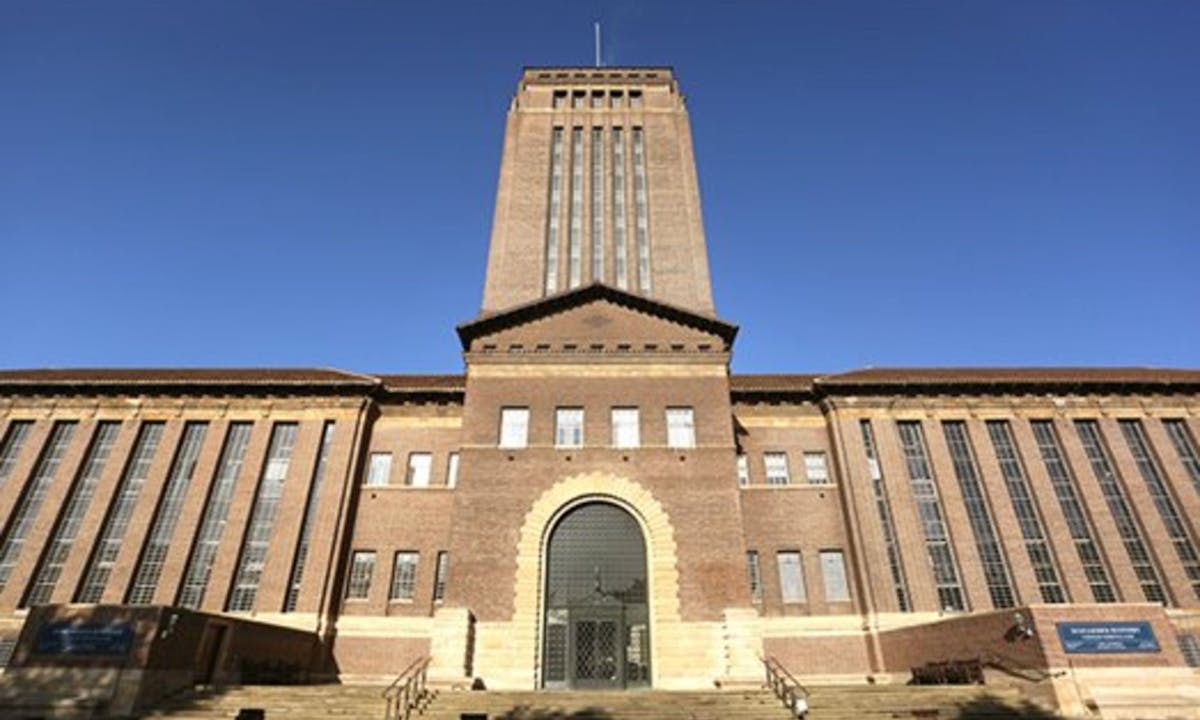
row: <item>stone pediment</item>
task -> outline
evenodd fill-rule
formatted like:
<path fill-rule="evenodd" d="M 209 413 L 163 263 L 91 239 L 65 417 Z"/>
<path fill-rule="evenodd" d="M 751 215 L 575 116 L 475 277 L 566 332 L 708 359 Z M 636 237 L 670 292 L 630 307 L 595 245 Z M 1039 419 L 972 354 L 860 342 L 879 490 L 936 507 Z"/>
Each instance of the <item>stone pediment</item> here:
<path fill-rule="evenodd" d="M 599 284 L 593 284 L 473 320 L 456 328 L 465 351 L 478 351 L 490 344 L 501 350 L 520 345 L 530 351 L 549 344 L 556 351 L 575 344 L 582 351 L 594 344 L 602 344 L 609 349 L 643 350 L 647 345 L 655 345 L 664 350 L 681 345 L 693 350 L 702 344 L 718 351 L 729 351 L 738 328 L 720 319 Z"/>

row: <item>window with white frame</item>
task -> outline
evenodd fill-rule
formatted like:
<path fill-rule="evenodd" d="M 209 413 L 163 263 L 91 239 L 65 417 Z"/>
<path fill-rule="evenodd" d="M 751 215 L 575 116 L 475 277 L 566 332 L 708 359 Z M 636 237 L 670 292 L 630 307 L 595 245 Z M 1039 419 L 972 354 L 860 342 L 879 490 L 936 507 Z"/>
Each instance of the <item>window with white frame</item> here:
<path fill-rule="evenodd" d="M 521 448 L 526 447 L 528 440 L 529 410 L 527 407 L 506 407 L 501 409 L 501 422 L 499 444 L 500 448 Z"/>
<path fill-rule="evenodd" d="M 419 555 L 417 551 L 400 551 L 395 553 L 393 571 L 389 599 L 394 600 L 410 601 L 414 598 Z"/>
<path fill-rule="evenodd" d="M 803 574 L 801 555 L 798 551 L 781 551 L 776 554 L 782 603 L 801 603 L 806 602 L 806 589 Z"/>
<path fill-rule="evenodd" d="M 409 455 L 405 485 L 412 487 L 429 487 L 430 479 L 432 460 L 432 454 L 425 452 L 414 452 Z"/>
<path fill-rule="evenodd" d="M 351 561 L 351 565 L 346 594 L 346 599 L 366 599 L 369 594 L 376 556 L 375 551 L 353 551 Z"/>
<path fill-rule="evenodd" d="M 695 448 L 695 430 L 693 409 L 689 407 L 674 407 L 666 409 L 667 433 L 667 443 L 669 448 Z"/>
<path fill-rule="evenodd" d="M 736 457 L 738 482 L 739 486 L 744 487 L 749 484 L 749 464 L 747 455 L 740 453 Z"/>
<path fill-rule="evenodd" d="M 366 484 L 369 486 L 384 486 L 389 484 L 390 480 L 392 461 L 392 457 L 391 453 L 381 452 L 375 452 L 370 454 L 369 470 Z"/>
<path fill-rule="evenodd" d="M 583 443 L 583 434 L 584 412 L 582 408 L 557 408 L 556 413 L 555 447 L 566 448 L 581 447 Z"/>
<path fill-rule="evenodd" d="M 805 452 L 804 457 L 806 478 L 809 484 L 828 484 L 829 478 L 826 460 L 826 456 L 824 452 Z"/>
<path fill-rule="evenodd" d="M 767 485 L 788 485 L 790 482 L 790 477 L 787 456 L 785 452 L 768 452 L 764 454 L 764 462 Z"/>
<path fill-rule="evenodd" d="M 825 550 L 820 552 L 820 561 L 826 602 L 850 601 L 850 596 L 842 550 Z"/>
<path fill-rule="evenodd" d="M 460 456 L 458 452 L 451 452 L 448 456 L 446 482 L 446 486 L 450 488 L 456 487 L 458 475 Z"/>
<path fill-rule="evenodd" d="M 638 448 L 640 444 L 639 410 L 635 407 L 625 407 L 623 408 L 613 408 L 611 413 L 612 427 L 612 442 L 614 448 Z"/>

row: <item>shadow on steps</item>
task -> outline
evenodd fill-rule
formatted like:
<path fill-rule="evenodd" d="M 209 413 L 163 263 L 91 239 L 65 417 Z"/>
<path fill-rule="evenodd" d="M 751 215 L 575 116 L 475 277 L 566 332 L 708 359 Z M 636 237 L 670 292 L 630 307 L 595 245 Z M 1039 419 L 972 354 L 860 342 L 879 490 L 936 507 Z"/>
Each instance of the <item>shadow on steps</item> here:
<path fill-rule="evenodd" d="M 501 715 L 493 716 L 499 720 L 613 720 L 613 715 L 601 708 L 586 708 L 574 711 L 567 711 L 551 709 L 537 709 L 530 706 L 519 706 L 508 711 Z"/>

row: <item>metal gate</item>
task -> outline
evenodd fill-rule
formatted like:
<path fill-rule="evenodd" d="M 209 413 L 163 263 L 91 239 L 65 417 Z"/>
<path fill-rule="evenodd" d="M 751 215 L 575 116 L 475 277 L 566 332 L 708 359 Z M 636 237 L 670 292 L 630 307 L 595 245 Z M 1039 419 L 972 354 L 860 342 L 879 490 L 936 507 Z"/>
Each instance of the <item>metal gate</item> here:
<path fill-rule="evenodd" d="M 547 556 L 546 607 L 544 619 L 543 686 L 547 688 L 615 689 L 650 685 L 648 612 L 646 586 L 646 550 L 641 528 L 635 519 L 622 508 L 597 501 L 574 508 L 562 518 L 551 534 Z"/>

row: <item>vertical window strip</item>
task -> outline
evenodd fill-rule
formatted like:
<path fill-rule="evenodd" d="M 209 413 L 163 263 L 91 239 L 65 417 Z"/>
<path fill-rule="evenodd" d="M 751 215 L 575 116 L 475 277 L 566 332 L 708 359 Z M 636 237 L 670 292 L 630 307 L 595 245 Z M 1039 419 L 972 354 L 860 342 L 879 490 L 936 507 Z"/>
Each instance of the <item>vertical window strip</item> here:
<path fill-rule="evenodd" d="M 1031 427 L 1043 462 L 1062 511 L 1087 580 L 1094 601 L 1100 603 L 1112 603 L 1118 600 L 1107 569 L 1095 541 L 1095 531 L 1083 508 L 1083 504 L 1078 494 L 1077 483 L 1066 462 L 1052 420 L 1031 420 Z"/>
<path fill-rule="evenodd" d="M 1046 534 L 1017 453 L 1008 421 L 987 421 L 986 425 L 1018 523 L 1043 601 L 1047 603 L 1066 603 L 1068 599 L 1061 583 L 1054 557 L 1046 540 Z"/>
<path fill-rule="evenodd" d="M 252 422 L 235 422 L 230 424 L 219 461 L 216 476 L 210 489 L 178 599 L 178 605 L 191 609 L 199 608 L 204 597 L 227 518 L 236 483 L 245 455 L 252 429 Z"/>
<path fill-rule="evenodd" d="M 33 421 L 18 420 L 10 423 L 3 440 L 0 444 L 0 488 L 4 485 L 13 472 L 18 458 L 33 425 Z"/>
<path fill-rule="evenodd" d="M 23 605 L 29 606 L 49 603 L 82 521 L 90 506 L 95 490 L 109 458 L 120 428 L 120 422 L 101 422 L 98 426 L 84 460 L 81 473 L 71 489 L 63 511 L 51 533 L 47 549 L 36 568 Z"/>
<path fill-rule="evenodd" d="M 603 129 L 595 126 L 591 134 L 592 149 L 591 154 L 591 196 L 592 200 L 591 219 L 592 249 L 592 281 L 597 282 L 605 281 L 604 227 L 604 171 L 604 151 Z"/>
<path fill-rule="evenodd" d="M 967 429 L 962 421 L 944 421 L 942 427 L 981 561 L 990 597 L 995 608 L 1008 608 L 1016 606 L 1015 595 L 1011 582 L 1011 574 L 995 530 L 992 510 L 980 482 L 976 463 L 971 450 Z"/>
<path fill-rule="evenodd" d="M 438 551 L 436 559 L 433 598 L 433 602 L 443 602 L 445 595 L 448 572 L 448 559 L 449 555 L 447 551 Z"/>
<path fill-rule="evenodd" d="M 1197 493 L 1200 494 L 1200 453 L 1198 453 L 1196 444 L 1188 429 L 1186 421 L 1179 419 L 1163 419 L 1163 425 L 1180 459 L 1186 470 Z M 3 482 L 2 460 L 0 460 L 0 483 Z"/>
<path fill-rule="evenodd" d="M 755 550 L 749 550 L 746 554 L 747 579 L 752 602 L 755 604 L 761 604 L 763 599 L 763 595 L 760 566 L 758 552 Z"/>
<path fill-rule="evenodd" d="M 563 127 L 554 127 L 552 134 L 551 157 L 551 167 L 545 257 L 545 295 L 554 294 L 558 288 L 558 257 L 563 174 L 562 165 Z"/>
<path fill-rule="evenodd" d="M 127 601 L 131 604 L 152 604 L 174 531 L 190 486 L 207 428 L 207 422 L 188 422 L 185 427 L 159 507 L 151 524 L 151 529 L 136 570 Z"/>
<path fill-rule="evenodd" d="M 583 179 L 584 175 L 582 127 L 573 127 L 571 135 L 571 176 L 569 212 L 568 261 L 568 286 L 573 289 L 580 286 L 582 279 L 582 245 L 583 223 Z"/>
<path fill-rule="evenodd" d="M 113 568 L 125 539 L 126 532 L 146 480 L 164 428 L 164 422 L 144 422 L 140 429 L 129 461 L 115 491 L 113 503 L 103 524 L 74 602 L 87 603 L 97 603 L 101 601 Z"/>
<path fill-rule="evenodd" d="M 872 490 L 884 539 L 890 574 L 898 608 L 902 612 L 911 611 L 911 602 L 888 496 L 885 487 L 872 427 L 870 420 L 864 419 L 860 421 L 860 429 L 871 476 Z"/>
<path fill-rule="evenodd" d="M 924 534 L 926 548 L 933 574 L 940 606 L 945 610 L 966 610 L 966 603 L 950 541 L 943 519 L 943 510 L 928 458 L 922 427 L 919 421 L 899 421 L 897 425 L 911 486 Z"/>
<path fill-rule="evenodd" d="M 1162 474 L 1153 456 L 1141 421 L 1136 419 L 1121 419 L 1118 423 L 1155 507 L 1166 529 L 1176 553 L 1184 569 L 1195 596 L 1200 599 L 1200 561 L 1192 535 L 1179 512 L 1175 501 L 1163 479 Z"/>
<path fill-rule="evenodd" d="M 4 588 L 21 552 L 25 540 L 73 435 L 76 425 L 74 421 L 59 421 L 54 424 L 29 482 L 25 488 L 12 514 L 3 540 L 0 544 L 0 591 Z"/>
<path fill-rule="evenodd" d="M 311 540 L 311 535 L 318 508 L 318 503 L 323 485 L 332 439 L 336 425 L 335 421 L 327 421 L 324 425 L 316 462 L 308 492 L 296 550 L 292 565 L 283 611 L 294 612 L 297 606 Z"/>
<path fill-rule="evenodd" d="M 232 591 L 227 604 L 228 612 L 253 611 L 279 504 L 289 469 L 297 432 L 297 424 L 292 422 L 281 422 L 274 425 L 269 443 L 267 461 L 260 480 L 251 512 L 251 518 L 243 542 Z"/>
<path fill-rule="evenodd" d="M 634 127 L 633 133 L 634 190 L 635 198 L 635 231 L 637 254 L 639 289 L 643 294 L 650 294 L 652 290 L 650 250 L 648 232 L 648 195 L 643 130 L 639 127 Z"/>
<path fill-rule="evenodd" d="M 1096 420 L 1075 420 L 1076 430 L 1095 477 L 1100 487 L 1144 596 L 1148 602 L 1166 603 L 1168 599 L 1161 581 L 1159 570 L 1154 564 L 1136 520 L 1130 508 L 1121 480 L 1117 476 L 1105 447 Z"/>
<path fill-rule="evenodd" d="M 613 218 L 613 238 L 615 279 L 618 289 L 628 289 L 628 277 L 626 227 L 626 194 L 625 149 L 623 131 L 621 127 L 614 127 L 612 132 Z"/>

